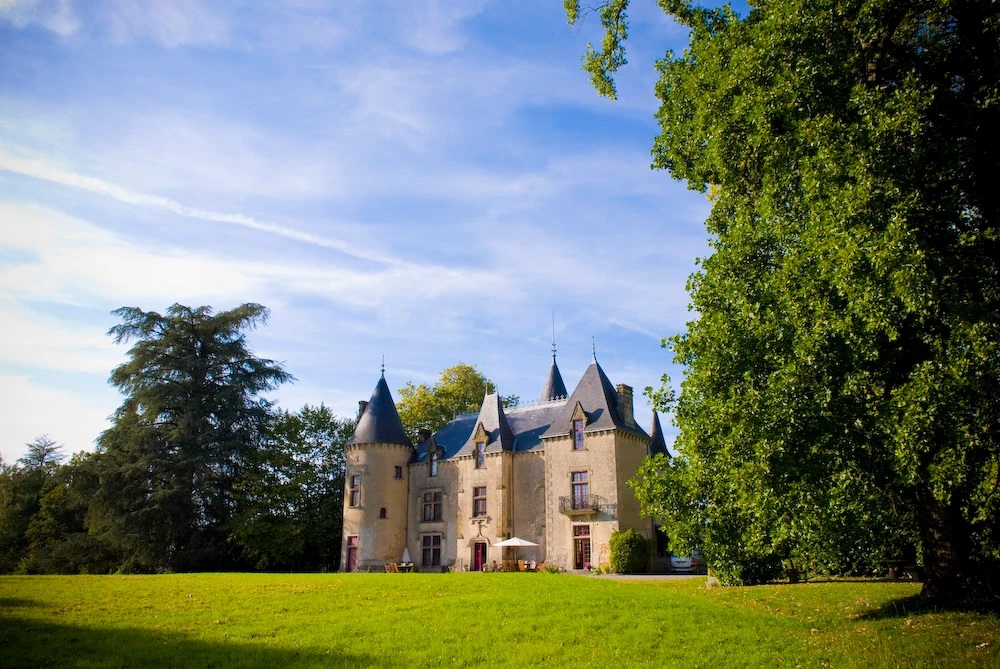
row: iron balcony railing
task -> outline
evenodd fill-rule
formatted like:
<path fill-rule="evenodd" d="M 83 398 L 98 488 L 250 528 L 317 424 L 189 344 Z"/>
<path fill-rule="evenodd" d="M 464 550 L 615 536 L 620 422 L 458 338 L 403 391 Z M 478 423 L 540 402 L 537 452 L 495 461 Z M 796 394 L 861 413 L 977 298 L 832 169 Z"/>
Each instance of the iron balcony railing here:
<path fill-rule="evenodd" d="M 580 494 L 578 495 L 559 497 L 559 512 L 570 515 L 585 514 L 599 511 L 606 503 L 602 497 L 592 494 Z"/>

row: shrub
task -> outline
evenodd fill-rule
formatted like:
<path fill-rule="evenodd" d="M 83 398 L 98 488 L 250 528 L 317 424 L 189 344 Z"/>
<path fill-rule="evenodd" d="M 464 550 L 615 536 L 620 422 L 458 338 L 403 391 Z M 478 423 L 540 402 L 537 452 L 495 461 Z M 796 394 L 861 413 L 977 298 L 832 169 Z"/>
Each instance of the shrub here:
<path fill-rule="evenodd" d="M 617 531 L 612 534 L 610 541 L 610 569 L 616 573 L 637 573 L 646 571 L 649 555 L 649 544 L 647 539 L 633 529 L 622 531 Z"/>

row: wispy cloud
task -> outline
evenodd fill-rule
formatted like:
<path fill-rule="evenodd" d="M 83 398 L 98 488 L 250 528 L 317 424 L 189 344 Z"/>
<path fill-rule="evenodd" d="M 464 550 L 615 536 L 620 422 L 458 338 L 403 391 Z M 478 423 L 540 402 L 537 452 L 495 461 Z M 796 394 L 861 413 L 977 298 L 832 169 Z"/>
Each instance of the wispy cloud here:
<path fill-rule="evenodd" d="M 31 26 L 38 26 L 62 36 L 68 36 L 76 33 L 81 25 L 73 12 L 71 0 L 0 0 L 0 21 L 6 21 L 18 28 L 23 28 Z"/>
<path fill-rule="evenodd" d="M 390 265 L 405 264 L 398 259 L 357 247 L 346 242 L 301 231 L 271 222 L 259 220 L 251 216 L 239 213 L 217 212 L 189 206 L 165 197 L 132 191 L 114 183 L 68 171 L 39 159 L 20 158 L 0 149 L 0 169 L 10 172 L 67 186 L 106 196 L 123 203 L 162 209 L 181 216 L 205 221 L 232 224 L 320 247 L 335 250 L 358 259 L 373 261 Z"/>

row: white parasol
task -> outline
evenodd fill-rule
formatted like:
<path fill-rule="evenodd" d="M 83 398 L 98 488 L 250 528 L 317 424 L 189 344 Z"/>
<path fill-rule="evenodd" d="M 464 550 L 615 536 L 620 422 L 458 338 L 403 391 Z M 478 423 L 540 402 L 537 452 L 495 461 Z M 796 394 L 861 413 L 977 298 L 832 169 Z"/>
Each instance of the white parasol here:
<path fill-rule="evenodd" d="M 539 544 L 516 537 L 513 537 L 493 544 L 494 547 L 537 547 Z"/>

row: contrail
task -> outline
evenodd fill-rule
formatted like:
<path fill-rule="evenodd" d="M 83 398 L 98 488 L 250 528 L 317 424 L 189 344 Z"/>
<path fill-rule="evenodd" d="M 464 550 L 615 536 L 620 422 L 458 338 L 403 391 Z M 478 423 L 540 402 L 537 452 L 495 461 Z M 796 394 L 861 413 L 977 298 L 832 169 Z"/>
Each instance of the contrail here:
<path fill-rule="evenodd" d="M 188 218 L 207 221 L 232 224 L 298 241 L 319 247 L 332 249 L 359 259 L 401 267 L 406 264 L 400 260 L 358 248 L 346 242 L 300 231 L 280 224 L 259 220 L 245 214 L 218 212 L 188 206 L 169 198 L 132 191 L 113 183 L 67 171 L 42 160 L 18 158 L 0 148 L 0 170 L 76 188 L 108 197 L 123 203 L 160 208 Z"/>

